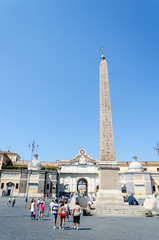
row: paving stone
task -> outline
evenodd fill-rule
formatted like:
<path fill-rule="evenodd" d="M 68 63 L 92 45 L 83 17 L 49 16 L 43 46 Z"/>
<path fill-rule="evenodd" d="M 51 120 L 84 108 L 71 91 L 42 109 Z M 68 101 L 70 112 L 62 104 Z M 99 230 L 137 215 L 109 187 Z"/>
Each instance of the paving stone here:
<path fill-rule="evenodd" d="M 30 210 L 28 209 L 29 203 L 26 204 L 24 199 L 18 199 L 14 208 L 6 206 L 6 201 L 8 200 L 4 198 L 0 198 L 0 240 L 27 240 L 34 239 L 32 240 L 51 239 L 60 239 L 71 240 L 94 239 L 123 240 L 132 240 L 137 239 L 150 240 L 148 239 L 159 240 L 159 233 L 158 229 L 159 223 L 159 218 L 133 217 L 110 217 L 88 216 L 81 216 L 80 230 L 73 230 L 73 224 L 71 216 L 70 218 L 70 222 L 66 222 L 65 228 L 64 232 L 59 229 L 53 230 L 53 221 L 48 213 L 48 209 L 50 200 L 46 200 L 46 206 L 43 221 L 35 220 L 35 221 L 30 219 Z M 56 225 L 59 226 L 59 218 Z"/>

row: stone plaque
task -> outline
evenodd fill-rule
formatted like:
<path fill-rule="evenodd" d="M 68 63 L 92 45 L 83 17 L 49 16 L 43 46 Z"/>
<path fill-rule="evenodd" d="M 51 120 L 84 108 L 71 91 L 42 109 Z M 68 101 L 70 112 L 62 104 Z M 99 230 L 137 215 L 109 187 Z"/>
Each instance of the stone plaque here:
<path fill-rule="evenodd" d="M 38 175 L 36 174 L 31 174 L 30 176 L 30 180 L 38 180 Z"/>
<path fill-rule="evenodd" d="M 2 176 L 2 178 L 8 180 L 6 179 L 11 179 L 15 180 L 20 179 L 20 173 L 3 173 Z"/>

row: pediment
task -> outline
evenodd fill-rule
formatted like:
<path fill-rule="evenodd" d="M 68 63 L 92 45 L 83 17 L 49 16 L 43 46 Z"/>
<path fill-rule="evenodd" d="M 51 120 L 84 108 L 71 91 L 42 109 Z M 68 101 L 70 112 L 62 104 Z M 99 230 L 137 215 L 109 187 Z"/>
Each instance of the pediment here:
<path fill-rule="evenodd" d="M 76 164 L 81 165 L 88 165 L 86 164 L 92 165 L 96 164 L 96 160 L 93 159 L 88 156 L 89 155 L 85 153 L 87 152 L 83 149 L 82 148 L 79 152 L 79 154 L 74 158 L 70 160 L 70 164 L 73 165 L 78 165 Z"/>
<path fill-rule="evenodd" d="M 96 165 L 97 163 L 98 162 L 94 159 L 90 158 L 88 154 L 85 153 L 87 152 L 83 149 L 82 148 L 79 152 L 79 153 L 75 158 L 68 160 L 58 160 L 56 161 L 58 165 L 59 169 L 60 168 L 63 166 L 82 166 L 80 167 L 84 166 L 83 167 Z"/>

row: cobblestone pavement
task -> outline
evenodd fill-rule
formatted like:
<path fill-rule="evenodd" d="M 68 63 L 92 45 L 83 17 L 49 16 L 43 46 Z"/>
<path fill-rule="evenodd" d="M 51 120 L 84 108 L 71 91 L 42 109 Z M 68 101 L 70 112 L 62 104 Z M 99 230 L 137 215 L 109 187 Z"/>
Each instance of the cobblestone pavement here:
<path fill-rule="evenodd" d="M 48 213 L 49 200 L 47 200 L 45 212 L 43 221 L 35 220 L 36 221 L 30 219 L 30 210 L 28 209 L 29 203 L 27 205 L 23 199 L 18 199 L 14 208 L 6 206 L 6 199 L 0 197 L 0 240 L 28 240 L 33 239 L 37 240 L 46 239 L 71 239 L 77 240 L 88 239 L 94 239 L 121 240 L 128 240 L 141 239 L 148 240 L 150 239 L 155 240 L 159 240 L 159 218 L 123 217 L 90 217 L 82 216 L 81 218 L 80 231 L 73 230 L 72 218 L 70 218 L 70 222 L 65 224 L 65 228 L 64 232 L 59 229 L 53 230 L 53 222 L 50 215 Z M 57 226 L 59 226 L 59 220 L 58 218 Z"/>

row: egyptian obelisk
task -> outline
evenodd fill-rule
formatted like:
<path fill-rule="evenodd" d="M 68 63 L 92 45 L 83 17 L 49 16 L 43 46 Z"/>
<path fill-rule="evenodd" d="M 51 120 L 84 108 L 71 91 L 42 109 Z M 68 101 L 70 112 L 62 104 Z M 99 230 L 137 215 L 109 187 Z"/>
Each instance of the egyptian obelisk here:
<path fill-rule="evenodd" d="M 114 142 L 113 131 L 112 121 L 111 106 L 110 100 L 109 83 L 108 76 L 107 63 L 104 56 L 103 50 L 102 48 L 102 53 L 100 65 L 100 162 L 98 166 L 99 174 L 99 190 L 97 196 L 97 203 L 96 207 L 103 205 L 119 205 L 123 204 L 123 199 L 122 194 L 119 188 L 119 184 L 118 173 L 119 168 L 117 163 L 115 160 Z"/>

